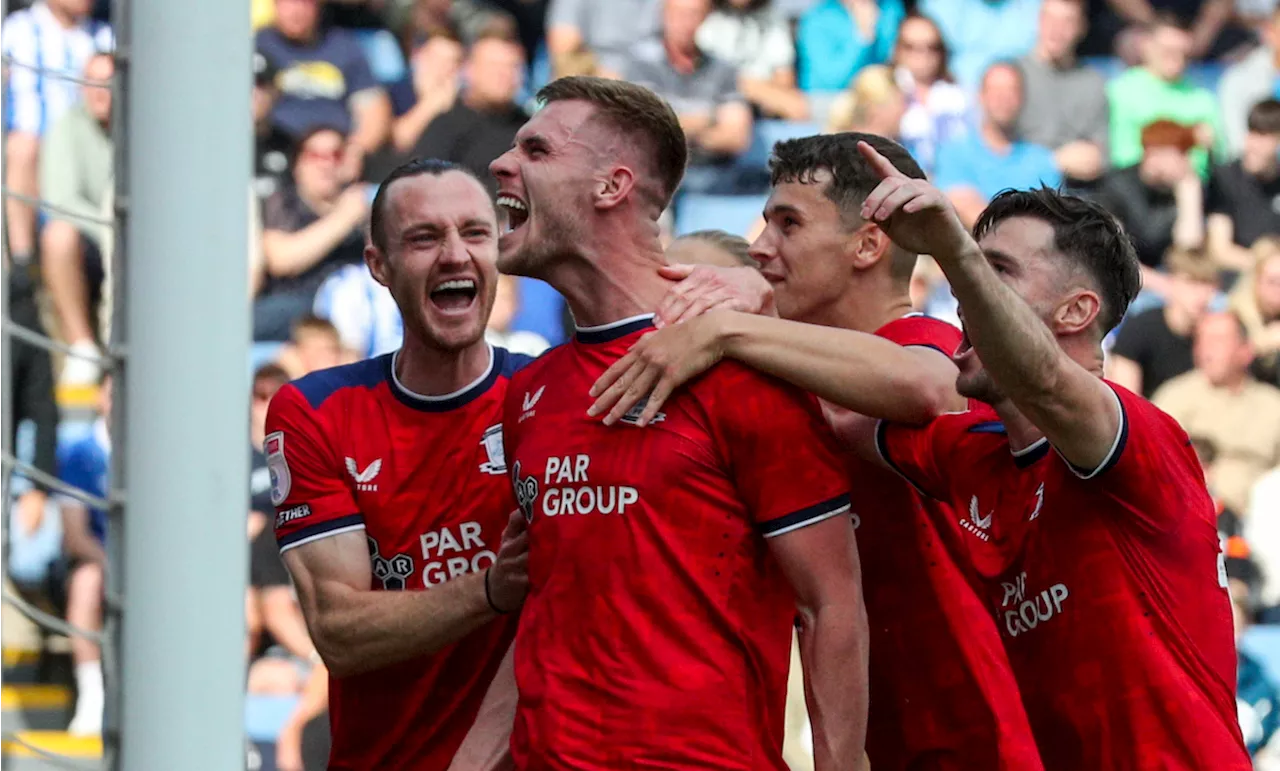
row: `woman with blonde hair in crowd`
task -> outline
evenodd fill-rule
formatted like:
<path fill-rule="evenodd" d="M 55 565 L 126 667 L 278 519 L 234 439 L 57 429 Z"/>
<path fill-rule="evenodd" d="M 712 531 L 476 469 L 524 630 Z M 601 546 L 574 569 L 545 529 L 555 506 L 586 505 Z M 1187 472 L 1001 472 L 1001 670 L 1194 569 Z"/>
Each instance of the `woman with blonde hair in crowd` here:
<path fill-rule="evenodd" d="M 872 65 L 861 70 L 851 83 L 849 88 L 837 98 L 830 108 L 826 133 L 851 132 L 864 132 L 896 139 L 900 136 L 900 126 L 907 107 L 906 98 L 896 82 L 892 69 L 884 65 Z"/>
<path fill-rule="evenodd" d="M 1280 239 L 1267 237 L 1257 241 L 1252 248 L 1255 262 L 1253 272 L 1244 278 L 1232 293 L 1229 304 L 1245 326 L 1256 355 L 1253 370 L 1256 378 L 1280 386 Z"/>
<path fill-rule="evenodd" d="M 932 173 L 938 145 L 966 132 L 970 101 L 964 90 L 955 83 L 949 69 L 949 50 L 937 24 L 928 16 L 913 11 L 902 20 L 891 61 L 896 78 L 907 99 L 907 107 L 900 129 L 901 140 L 926 172 Z"/>

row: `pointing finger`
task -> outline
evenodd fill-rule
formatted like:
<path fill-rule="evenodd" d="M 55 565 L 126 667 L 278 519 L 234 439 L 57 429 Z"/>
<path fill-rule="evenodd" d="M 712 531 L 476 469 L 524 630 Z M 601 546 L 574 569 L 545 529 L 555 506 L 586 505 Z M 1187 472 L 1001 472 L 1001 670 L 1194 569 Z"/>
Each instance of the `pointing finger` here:
<path fill-rule="evenodd" d="M 864 157 L 883 179 L 906 176 L 894 166 L 891 162 L 865 141 L 859 141 L 857 147 Z"/>

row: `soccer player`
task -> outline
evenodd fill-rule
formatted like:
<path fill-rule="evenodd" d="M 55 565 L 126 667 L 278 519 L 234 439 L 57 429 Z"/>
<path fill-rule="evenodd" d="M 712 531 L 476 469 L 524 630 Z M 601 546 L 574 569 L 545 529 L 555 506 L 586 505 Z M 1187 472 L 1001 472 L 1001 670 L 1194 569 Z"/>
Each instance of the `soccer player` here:
<path fill-rule="evenodd" d="M 909 283 L 918 255 L 893 244 L 882 228 L 859 215 L 862 203 L 881 181 L 875 169 L 856 151 L 860 140 L 869 143 L 912 178 L 924 178 L 924 173 L 901 145 L 872 134 L 842 133 L 778 142 L 771 161 L 772 191 L 764 212 L 766 226 L 750 251 L 773 290 L 775 306 L 784 319 L 718 310 L 670 325 L 638 342 L 592 389 L 601 396 L 591 411 L 612 423 L 650 392 L 639 422 L 655 412 L 675 389 L 721 358 L 731 358 L 810 390 L 829 402 L 828 415 L 838 428 L 849 418 L 843 410 L 922 423 L 949 409 L 964 410 L 964 401 L 954 392 L 957 370 L 950 357 L 961 340 L 958 328 L 911 311 Z M 946 503 L 917 494 L 897 476 L 850 455 L 850 474 L 858 493 L 854 511 L 871 636 L 870 682 L 871 688 L 867 751 L 875 771 L 918 769 L 1040 769 L 1041 763 L 1000 636 L 981 594 L 956 515 Z M 661 310 L 672 323 L 699 311 L 706 293 L 688 280 L 674 290 Z"/>
<path fill-rule="evenodd" d="M 935 257 L 959 302 L 965 337 L 956 355 L 959 392 L 986 405 L 963 415 L 942 416 L 923 429 L 885 423 L 877 438 L 885 460 L 920 488 L 954 503 L 976 554 L 1004 564 L 989 596 L 1047 770 L 1243 771 L 1251 767 L 1238 725 L 1234 695 L 1236 663 L 1226 574 L 1210 498 L 1191 442 L 1174 420 L 1138 396 L 1101 378 L 1103 337 L 1120 319 L 1139 288 L 1139 268 L 1133 247 L 1114 218 L 1094 204 L 1046 189 L 1004 192 L 993 199 L 969 235 L 944 195 L 924 180 L 912 179 L 866 142 L 858 147 L 883 180 L 863 203 L 862 216 L 880 225 L 901 248 Z"/>
<path fill-rule="evenodd" d="M 264 452 L 271 475 L 277 541 L 295 584 L 312 639 L 330 674 L 331 769 L 404 769 L 444 771 L 464 749 L 490 761 L 505 754 L 515 694 L 489 690 L 514 638 L 515 616 L 527 588 L 527 538 L 505 474 L 500 412 L 508 378 L 528 360 L 485 344 L 483 334 L 496 289 L 497 225 L 495 211 L 481 182 L 455 165 L 429 160 L 402 165 L 381 184 L 373 204 L 366 263 L 378 282 L 388 287 L 404 318 L 404 341 L 397 353 L 313 373 L 281 389 L 270 403 Z M 494 723 L 476 719 L 481 714 L 498 718 Z M 477 760 L 464 768 L 488 768 Z"/>
<path fill-rule="evenodd" d="M 660 419 L 643 428 L 625 420 L 609 427 L 587 416 L 590 385 L 652 325 L 652 313 L 671 284 L 656 272 L 665 263 L 657 224 L 683 174 L 688 146 L 670 105 L 642 86 L 596 78 L 572 77 L 555 81 L 538 93 L 545 106 L 517 135 L 514 147 L 492 164 L 508 226 L 499 243 L 502 270 L 544 279 L 564 295 L 579 326 L 575 338 L 518 373 L 509 387 L 504 426 L 516 497 L 529 523 L 529 591 L 514 652 L 519 699 L 511 749 L 518 769 L 613 769 L 624 768 L 786 770 L 781 751 L 792 623 L 798 608 L 818 771 L 856 768 L 862 760 L 866 717 L 866 628 L 846 479 L 817 406 L 805 393 L 735 364 L 722 365 L 667 404 Z"/>

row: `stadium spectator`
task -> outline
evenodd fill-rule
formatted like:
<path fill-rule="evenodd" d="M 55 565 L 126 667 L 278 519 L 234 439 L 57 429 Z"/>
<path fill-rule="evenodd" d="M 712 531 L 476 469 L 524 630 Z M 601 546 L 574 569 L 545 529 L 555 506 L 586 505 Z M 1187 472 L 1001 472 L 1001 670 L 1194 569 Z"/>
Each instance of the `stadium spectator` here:
<path fill-rule="evenodd" d="M 106 555 L 104 546 L 107 535 L 107 515 L 105 510 L 90 507 L 79 501 L 64 496 L 61 502 L 64 556 L 67 564 L 67 599 L 66 620 L 70 625 L 93 631 L 101 630 Z M 87 435 L 63 448 L 59 454 L 59 477 L 64 482 L 100 498 L 107 497 L 111 442 L 108 429 L 112 407 L 112 382 L 109 376 L 103 380 L 99 390 L 98 417 Z M 104 703 L 103 679 L 100 648 L 94 641 L 74 636 L 71 643 L 77 693 L 75 710 L 67 731 L 75 736 L 101 734 Z"/>
<path fill-rule="evenodd" d="M 370 358 L 399 349 L 403 336 L 403 320 L 387 288 L 378 284 L 365 264 L 353 264 L 342 267 L 329 276 L 317 291 L 313 311 L 317 317 L 328 320 L 336 329 L 343 348 L 361 358 Z"/>
<path fill-rule="evenodd" d="M 906 99 L 896 80 L 892 69 L 885 65 L 870 65 L 859 72 L 846 91 L 834 100 L 828 115 L 827 133 L 864 132 L 897 140 L 907 106 Z"/>
<path fill-rule="evenodd" d="M 1137 163 L 1141 157 L 1143 128 L 1162 118 L 1195 128 L 1196 147 L 1192 153 L 1193 165 L 1202 178 L 1207 176 L 1210 148 L 1220 153 L 1224 147 L 1221 117 L 1214 94 L 1191 83 L 1185 75 L 1193 43 L 1191 34 L 1173 17 L 1161 16 L 1147 26 L 1142 39 L 1142 62 L 1111 81 L 1107 87 L 1110 110 L 1110 148 L 1112 165 L 1119 169 Z"/>
<path fill-rule="evenodd" d="M 283 725 L 276 740 L 276 771 L 327 771 L 331 741 L 327 714 L 329 702 L 329 672 L 322 662 L 317 662 L 313 666 L 298 703 Z"/>
<path fill-rule="evenodd" d="M 1259 592 L 1260 604 L 1273 608 L 1280 604 L 1280 467 L 1269 471 L 1260 478 L 1251 492 L 1250 504 L 1243 522 L 1243 534 L 1262 573 L 1261 587 Z"/>
<path fill-rule="evenodd" d="M 1017 133 L 1026 141 L 1048 147 L 1054 151 L 1055 159 L 1068 183 L 1088 184 L 1097 180 L 1108 167 L 1108 107 L 1104 78 L 1097 70 L 1083 65 L 1076 59 L 1075 50 L 1085 31 L 1085 0 L 1042 0 L 1036 45 L 1031 52 L 1019 60 L 1025 82 L 1023 107 L 1018 120 Z"/>
<path fill-rule="evenodd" d="M 663 0 L 661 39 L 641 42 L 632 49 L 624 73 L 628 81 L 648 87 L 670 103 L 679 117 L 690 147 L 689 166 L 682 187 L 688 192 L 733 193 L 735 181 L 732 166 L 734 158 L 748 149 L 752 140 L 753 123 L 750 107 L 737 89 L 737 73 L 733 66 L 703 53 L 696 43 L 697 30 L 710 13 L 711 0 Z"/>
<path fill-rule="evenodd" d="M 1237 687 L 1237 703 L 1241 728 L 1247 748 L 1258 766 L 1258 754 L 1266 749 L 1280 727 L 1280 691 L 1262 663 L 1239 644 L 1256 617 L 1257 600 L 1246 581 L 1229 573 L 1228 586 L 1231 597 L 1237 644 L 1239 653 Z"/>
<path fill-rule="evenodd" d="M 762 115 L 794 121 L 808 120 L 810 112 L 808 100 L 797 87 L 796 64 L 796 46 L 788 23 L 775 9 L 772 0 L 714 0 L 712 13 L 697 30 L 696 40 L 698 47 L 709 56 L 731 63 L 738 69 L 738 85 L 744 96 Z"/>
<path fill-rule="evenodd" d="M 1211 175 L 1205 206 L 1207 212 L 1206 235 L 1208 248 L 1220 265 L 1231 271 L 1247 272 L 1253 268 L 1254 257 L 1250 249 L 1261 237 L 1280 234 L 1280 211 L 1276 208 L 1280 200 L 1280 100 L 1271 98 L 1260 101 L 1249 110 L 1247 130 L 1241 155 L 1237 160 L 1215 167 Z"/>
<path fill-rule="evenodd" d="M 1041 0 L 997 0 L 973 4 L 964 0 L 920 0 L 916 8 L 937 23 L 951 54 L 951 68 L 959 83 L 967 89 L 977 90 L 986 72 L 994 62 L 1018 59 L 1034 47 Z"/>
<path fill-rule="evenodd" d="M 932 173 L 935 165 L 938 146 L 966 133 L 970 99 L 963 89 L 955 83 L 949 68 L 949 51 L 938 27 L 930 18 L 913 12 L 907 15 L 900 27 L 892 61 L 897 79 L 909 102 L 899 131 L 902 142 L 926 171 Z"/>
<path fill-rule="evenodd" d="M 1255 355 L 1251 370 L 1253 375 L 1261 381 L 1280 386 L 1280 242 L 1273 238 L 1265 238 L 1256 243 L 1252 251 L 1255 262 L 1253 270 L 1238 283 L 1230 299 L 1230 307 L 1238 315 L 1248 331 Z"/>
<path fill-rule="evenodd" d="M 757 267 L 757 263 L 749 254 L 750 243 L 744 238 L 721 230 L 703 230 L 690 233 L 675 239 L 666 249 L 667 258 L 670 263 L 693 265 L 711 265 L 723 267 Z"/>
<path fill-rule="evenodd" d="M 295 148 L 291 168 L 292 183 L 280 188 L 264 204 L 262 243 L 266 277 L 254 304 L 254 340 L 259 341 L 281 341 L 287 338 L 292 323 L 311 309 L 317 290 L 328 274 L 342 265 L 362 263 L 364 242 L 363 226 L 369 215 L 371 188 L 361 183 L 343 187 L 340 169 L 347 142 L 343 134 L 332 128 L 318 128 L 303 136 Z"/>
<path fill-rule="evenodd" d="M 15 193 L 33 198 L 39 195 L 38 170 L 41 139 L 59 117 L 81 98 L 80 86 L 57 75 L 80 77 L 91 55 L 98 51 L 110 50 L 115 41 L 107 24 L 91 20 L 92 0 L 38 0 L 28 8 L 17 10 L 5 18 L 0 35 L 4 58 L 5 187 Z M 13 197 L 5 197 L 4 210 L 8 248 L 15 265 L 25 265 L 33 260 L 37 244 L 37 212 L 29 205 Z"/>
<path fill-rule="evenodd" d="M 991 66 L 983 79 L 979 100 L 982 112 L 980 126 L 972 134 L 946 142 L 939 148 L 935 173 L 936 186 L 948 195 L 965 223 L 972 226 L 989 200 L 1004 188 L 1029 188 L 1044 184 L 1055 187 L 1062 181 L 1052 151 L 1046 147 L 1022 141 L 1016 133 L 1017 122 L 1023 107 L 1024 81 L 1017 65 L 1003 62 Z"/>
<path fill-rule="evenodd" d="M 513 35 L 516 29 L 515 19 L 495 6 L 499 0 L 415 0 L 402 0 L 402 4 L 408 6 L 403 23 L 392 25 L 394 29 L 403 27 L 401 34 L 403 47 L 407 50 L 414 50 L 434 37 L 442 35 L 449 39 L 460 41 L 467 47 L 487 31 L 492 31 L 499 28 L 509 30 Z"/>
<path fill-rule="evenodd" d="M 1247 29 L 1233 21 L 1233 15 L 1245 4 L 1234 0 L 1107 0 L 1093 3 L 1089 33 L 1081 49 L 1086 56 L 1110 56 L 1123 51 L 1129 39 L 1141 35 L 1144 28 L 1163 15 L 1171 17 L 1188 30 L 1190 37 L 1189 52 L 1193 58 L 1231 60 L 1241 48 L 1250 45 L 1252 37 Z"/>
<path fill-rule="evenodd" d="M 1275 96 L 1277 81 L 1280 77 L 1280 4 L 1270 12 L 1270 20 L 1262 34 L 1264 45 L 1257 48 L 1240 61 L 1227 68 L 1220 81 L 1218 88 L 1226 147 L 1230 157 L 1237 157 L 1243 152 L 1247 130 L 1247 118 L 1253 106 L 1261 100 Z"/>
<path fill-rule="evenodd" d="M 1142 155 L 1137 164 L 1113 170 L 1101 182 L 1097 195 L 1101 203 L 1120 220 L 1132 237 L 1140 260 L 1144 267 L 1144 285 L 1149 289 L 1161 292 L 1161 278 L 1148 269 L 1161 267 L 1165 255 L 1171 247 L 1196 250 L 1204 244 L 1204 186 L 1191 161 L 1189 152 L 1195 143 L 1194 130 L 1167 120 L 1157 120 L 1143 128 L 1141 133 Z"/>
<path fill-rule="evenodd" d="M 293 325 L 289 342 L 281 349 L 277 362 L 288 374 L 290 380 L 298 379 L 310 373 L 340 365 L 347 358 L 342 345 L 342 340 L 335 326 L 328 320 L 308 314 L 298 319 Z"/>
<path fill-rule="evenodd" d="M 584 51 L 594 54 L 600 75 L 620 76 L 626 69 L 630 49 L 636 42 L 659 38 L 662 0 L 611 0 L 607 3 L 596 0 L 551 0 L 547 16 L 547 45 L 554 77 L 562 77 Z"/>
<path fill-rule="evenodd" d="M 486 328 L 485 337 L 490 344 L 504 348 L 511 352 L 533 357 L 538 356 L 551 347 L 550 343 L 540 335 L 532 331 L 512 329 L 512 323 L 520 305 L 520 286 L 516 277 L 507 275 L 499 275 L 494 302 Z"/>
<path fill-rule="evenodd" d="M 1149 398 L 1166 382 L 1191 370 L 1194 365 L 1192 353 L 1192 334 L 1209 307 L 1217 289 L 1217 271 L 1208 259 L 1201 254 L 1176 249 L 1170 254 L 1163 305 L 1139 312 L 1126 319 L 1119 328 L 1106 363 L 1106 377 L 1127 389 Z M 1153 271 L 1146 271 L 1143 276 L 1153 275 Z"/>
<path fill-rule="evenodd" d="M 414 157 L 435 158 L 456 163 L 487 180 L 491 194 L 497 189 L 486 173 L 488 164 L 510 147 L 516 132 L 529 117 L 516 101 L 521 89 L 524 73 L 524 53 L 519 43 L 512 39 L 500 36 L 486 36 L 480 38 L 469 50 L 461 75 L 466 84 L 458 99 L 453 99 L 448 84 L 440 92 L 440 106 L 446 98 L 450 107 L 433 117 L 413 136 L 412 131 L 421 119 L 412 110 L 396 122 L 396 149 L 408 148 L 407 152 L 383 154 L 378 163 L 369 163 L 374 175 L 370 179 L 381 179 L 393 169 Z M 427 96 L 426 100 L 429 105 L 435 97 Z"/>
<path fill-rule="evenodd" d="M 845 89 L 860 70 L 869 65 L 887 63 L 890 57 L 898 29 L 906 13 L 902 0 L 821 0 L 802 16 L 797 27 L 796 40 L 801 88 L 807 92 L 833 92 Z"/>
<path fill-rule="evenodd" d="M 391 143 L 380 155 L 397 156 L 412 149 L 434 119 L 454 107 L 461 85 L 461 73 L 465 52 L 463 45 L 455 38 L 443 31 L 431 36 L 410 54 L 410 71 L 405 80 L 389 87 L 395 118 L 392 126 Z M 367 179 L 383 172 L 381 168 L 365 170 Z M 375 167 L 386 164 L 380 160 L 372 162 Z"/>
<path fill-rule="evenodd" d="M 106 196 L 113 183 L 113 145 L 109 134 L 112 96 L 109 86 L 84 86 L 81 101 L 69 107 L 56 120 L 46 136 L 40 158 L 40 185 L 42 197 L 60 210 L 48 210 L 40 239 L 44 284 L 56 310 L 61 336 L 75 351 L 93 355 L 98 352 L 91 315 L 94 298 L 99 298 L 103 275 L 102 248 L 103 228 L 82 217 L 101 217 Z M 87 386 L 100 378 L 99 366 L 93 359 L 70 356 L 65 360 L 60 379 L 64 383 Z M 112 56 L 104 53 L 89 58 L 83 74 L 87 81 L 107 83 L 115 75 Z"/>
<path fill-rule="evenodd" d="M 1253 354 L 1244 326 L 1233 313 L 1208 314 L 1197 325 L 1193 347 L 1194 369 L 1163 384 L 1151 398 L 1154 404 L 1176 419 L 1190 435 L 1207 437 L 1216 447 L 1216 457 L 1211 467 L 1216 492 L 1226 506 L 1236 511 L 1248 511 L 1250 491 L 1266 471 L 1280 464 L 1280 389 L 1254 380 L 1248 373 Z"/>
<path fill-rule="evenodd" d="M 271 26 L 258 31 L 255 42 L 256 48 L 278 71 L 277 80 L 281 93 L 272 111 L 272 122 L 290 136 L 299 141 L 320 126 L 334 127 L 351 136 L 351 141 L 345 145 L 342 166 L 343 180 L 357 179 L 361 172 L 364 156 L 378 150 L 389 137 L 392 118 L 391 105 L 386 93 L 374 78 L 364 50 L 349 31 L 320 25 L 320 0 L 275 0 L 275 18 Z"/>
<path fill-rule="evenodd" d="M 271 114 L 280 93 L 277 81 L 278 72 L 268 59 L 255 51 L 253 60 L 254 76 L 252 95 L 252 113 L 254 124 L 254 191 L 259 198 L 264 199 L 272 195 L 288 175 L 288 159 L 294 141 L 271 121 Z"/>

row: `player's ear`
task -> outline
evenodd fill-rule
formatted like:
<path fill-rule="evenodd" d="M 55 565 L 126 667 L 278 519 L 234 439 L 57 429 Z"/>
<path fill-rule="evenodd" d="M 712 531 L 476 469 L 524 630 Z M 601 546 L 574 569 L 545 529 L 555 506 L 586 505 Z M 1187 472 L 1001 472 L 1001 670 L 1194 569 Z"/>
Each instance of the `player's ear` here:
<path fill-rule="evenodd" d="M 874 223 L 864 222 L 850 233 L 848 246 L 854 268 L 861 271 L 871 268 L 887 255 L 892 243 L 886 233 Z"/>
<path fill-rule="evenodd" d="M 636 179 L 633 171 L 625 166 L 612 166 L 605 175 L 597 179 L 594 192 L 594 202 L 597 209 L 608 209 L 616 207 L 630 196 L 635 186 Z"/>
<path fill-rule="evenodd" d="M 390 272 L 385 251 L 372 244 L 367 244 L 363 254 L 365 262 L 375 280 L 384 287 L 389 287 Z"/>
<path fill-rule="evenodd" d="M 1071 292 L 1059 305 L 1055 312 L 1053 320 L 1053 330 L 1055 334 L 1070 335 L 1078 334 L 1093 325 L 1101 309 L 1101 300 L 1095 291 L 1082 288 Z"/>

